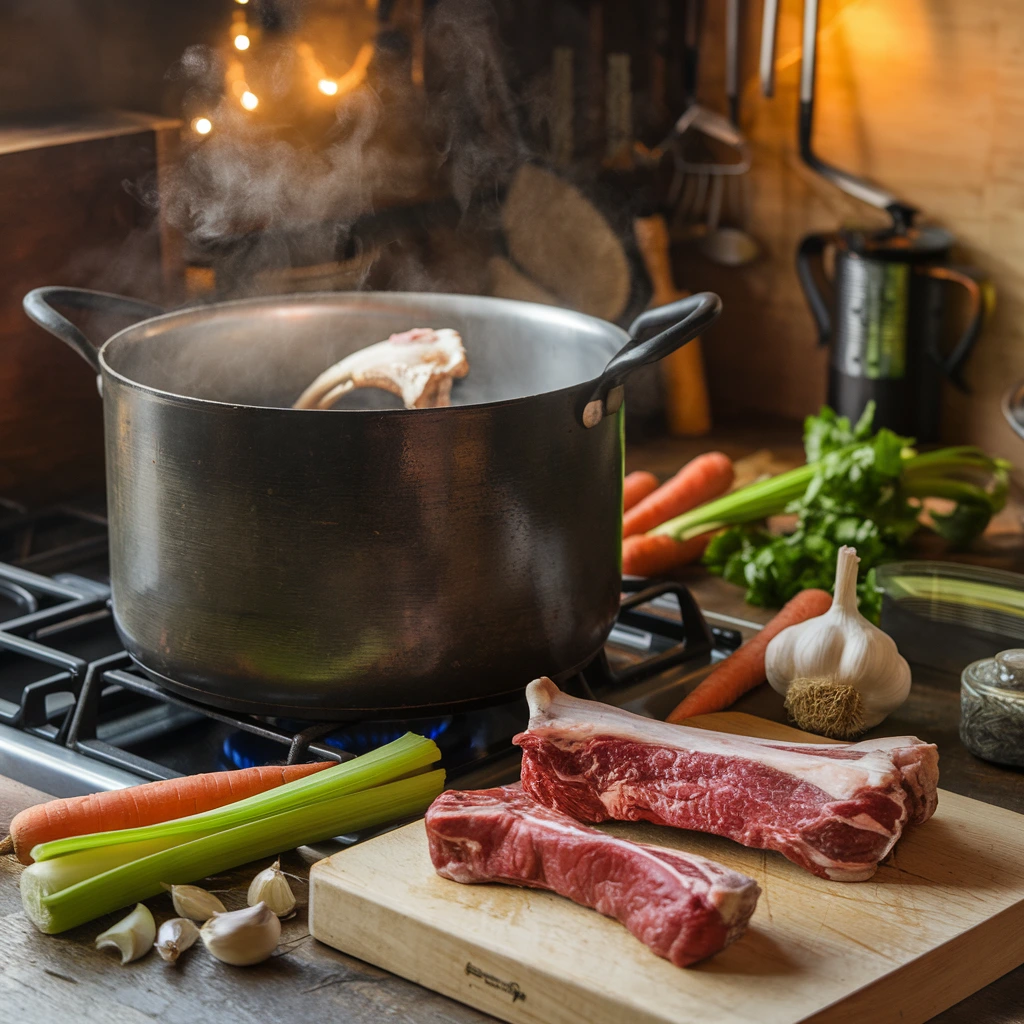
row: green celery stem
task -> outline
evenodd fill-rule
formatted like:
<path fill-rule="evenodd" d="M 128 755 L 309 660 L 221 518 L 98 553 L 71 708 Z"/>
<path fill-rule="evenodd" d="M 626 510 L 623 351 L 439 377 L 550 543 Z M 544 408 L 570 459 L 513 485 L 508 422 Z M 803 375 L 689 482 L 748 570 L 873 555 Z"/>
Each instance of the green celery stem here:
<path fill-rule="evenodd" d="M 995 512 L 1005 503 L 1005 479 L 1008 465 L 1003 460 L 993 459 L 974 446 L 957 446 L 920 454 L 909 448 L 903 450 L 902 488 L 909 497 L 942 497 L 960 501 L 988 502 Z M 820 464 L 816 461 L 732 492 L 672 519 L 649 532 L 655 535 L 666 535 L 678 541 L 684 541 L 721 528 L 759 521 L 784 512 L 789 504 L 804 495 Z M 956 475 L 977 471 L 994 476 L 995 490 L 991 491 L 961 479 Z"/>
<path fill-rule="evenodd" d="M 803 495 L 815 472 L 816 464 L 809 464 L 733 492 L 672 519 L 652 530 L 652 534 L 669 536 L 681 542 L 727 525 L 752 522 L 783 512 L 789 503 Z"/>
<path fill-rule="evenodd" d="M 70 837 L 38 845 L 31 851 L 34 861 L 44 861 L 64 854 L 122 843 L 168 838 L 179 843 L 196 838 L 203 832 L 218 831 L 297 806 L 382 784 L 431 765 L 440 760 L 440 750 L 433 741 L 410 732 L 398 739 L 359 757 L 257 795 L 202 813 L 142 827 Z"/>
<path fill-rule="evenodd" d="M 445 773 L 439 769 L 359 792 L 345 794 L 255 820 L 135 860 L 46 896 L 32 891 L 31 866 L 22 873 L 22 898 L 27 914 L 42 931 L 52 934 L 62 932 L 109 912 L 161 893 L 164 883 L 183 884 L 304 844 L 322 841 L 344 833 L 380 825 L 407 816 L 422 813 L 443 788 Z"/>

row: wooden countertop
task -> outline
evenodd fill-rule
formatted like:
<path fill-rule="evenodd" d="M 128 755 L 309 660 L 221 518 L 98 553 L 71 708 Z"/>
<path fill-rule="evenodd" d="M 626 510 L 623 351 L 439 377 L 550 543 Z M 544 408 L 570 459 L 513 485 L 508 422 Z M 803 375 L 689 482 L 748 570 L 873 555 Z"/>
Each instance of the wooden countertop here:
<path fill-rule="evenodd" d="M 301 912 L 283 927 L 282 944 L 274 958 L 254 968 L 231 968 L 213 961 L 202 949 L 190 951 L 176 967 L 165 964 L 154 954 L 125 967 L 91 947 L 95 936 L 117 918 L 112 916 L 55 937 L 41 935 L 22 914 L 16 881 L 22 867 L 10 857 L 0 859 L 0 965 L 0 995 L 8 1018 L 25 1022 L 48 1021 L 62 1015 L 76 1023 L 133 1024 L 158 1018 L 165 1024 L 246 1020 L 270 1024 L 335 1020 L 358 1024 L 375 1024 L 388 1018 L 426 1024 L 474 1024 L 491 1018 L 331 949 L 310 938 L 306 927 L 305 884 L 295 883 Z M 916 681 L 912 697 L 882 731 L 917 732 L 940 743 L 944 787 L 1024 812 L 1024 773 L 989 765 L 969 755 L 957 739 L 958 694 L 948 681 L 926 677 Z M 933 1024 L 1000 1024 L 1019 1019 L 1024 979 L 1023 966 L 933 1019 Z M 703 606 L 752 621 L 765 621 L 770 613 L 745 605 L 738 589 L 691 568 L 684 576 Z M 667 477 L 690 455 L 712 446 L 705 440 L 693 442 L 664 441 L 632 448 L 627 458 L 627 469 L 645 467 Z M 1014 562 L 1024 544 L 1018 503 L 998 524 L 980 558 L 1006 565 Z M 800 461 L 800 450 L 790 429 L 760 432 L 755 445 L 770 448 L 775 470 Z M 249 880 L 266 863 L 262 861 L 210 881 L 229 907 L 243 905 Z M 36 802 L 41 795 L 0 776 L 0 829 L 18 809 Z M 736 708 L 778 719 L 783 714 L 778 696 L 764 687 L 746 697 Z M 732 434 L 718 431 L 713 443 L 737 459 L 755 452 L 750 432 Z M 309 864 L 296 852 L 282 858 L 286 869 L 305 879 Z M 167 896 L 147 901 L 159 921 L 173 915 Z"/>

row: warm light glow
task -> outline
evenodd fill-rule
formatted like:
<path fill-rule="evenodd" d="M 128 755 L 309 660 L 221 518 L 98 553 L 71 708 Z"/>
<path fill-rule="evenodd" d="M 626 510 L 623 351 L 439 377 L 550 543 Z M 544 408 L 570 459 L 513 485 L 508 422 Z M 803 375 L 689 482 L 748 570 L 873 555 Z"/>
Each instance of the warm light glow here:
<path fill-rule="evenodd" d="M 243 5 L 247 4 L 250 0 L 236 0 L 237 4 Z"/>
<path fill-rule="evenodd" d="M 212 122 L 207 117 L 198 117 L 192 121 L 192 127 L 195 132 L 201 135 L 206 135 L 212 130 Z"/>
<path fill-rule="evenodd" d="M 259 101 L 256 95 L 249 90 L 243 92 L 240 98 L 241 105 L 247 110 L 254 110 L 258 105 Z"/>
<path fill-rule="evenodd" d="M 330 96 L 336 95 L 338 91 L 338 86 L 337 82 L 331 79 L 323 78 L 318 81 L 318 89 L 324 94 Z"/>
<path fill-rule="evenodd" d="M 248 49 L 250 45 L 250 40 L 247 34 L 241 33 L 234 37 L 234 46 L 240 51 L 244 51 Z"/>

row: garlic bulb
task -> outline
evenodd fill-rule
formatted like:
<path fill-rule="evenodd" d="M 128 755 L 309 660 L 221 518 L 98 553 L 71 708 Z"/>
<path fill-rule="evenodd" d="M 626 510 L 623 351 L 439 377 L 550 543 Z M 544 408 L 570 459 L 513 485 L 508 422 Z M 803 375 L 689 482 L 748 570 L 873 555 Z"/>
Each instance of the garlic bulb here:
<path fill-rule="evenodd" d="M 784 629 L 769 643 L 764 661 L 767 677 L 773 689 L 786 697 L 786 707 L 797 724 L 806 730 L 839 739 L 851 739 L 878 723 L 905 701 L 911 685 L 911 671 L 892 638 L 866 620 L 858 611 L 856 588 L 859 561 L 854 547 L 839 548 L 833 604 L 825 614 Z"/>
<path fill-rule="evenodd" d="M 200 922 L 207 921 L 214 913 L 223 913 L 227 910 L 217 896 L 200 887 L 192 885 L 169 885 L 164 882 L 164 888 L 170 892 L 175 912 L 181 917 Z"/>
<path fill-rule="evenodd" d="M 285 918 L 292 914 L 296 905 L 296 899 L 284 874 L 280 869 L 279 857 L 272 865 L 257 874 L 250 885 L 246 900 L 251 907 L 263 901 L 279 918 Z"/>
<path fill-rule="evenodd" d="M 147 954 L 153 946 L 156 935 L 156 926 L 152 914 L 145 905 L 138 903 L 129 915 L 99 935 L 94 942 L 97 949 L 116 948 L 120 952 L 122 965 L 138 959 Z"/>
<path fill-rule="evenodd" d="M 256 906 L 230 912 L 214 914 L 201 928 L 200 935 L 208 951 L 218 960 L 236 966 L 253 965 L 267 959 L 274 952 L 280 938 L 281 926 L 279 918 L 261 901 Z"/>
<path fill-rule="evenodd" d="M 163 960 L 174 964 L 181 954 L 192 946 L 200 936 L 200 929 L 191 919 L 179 917 L 166 921 L 160 926 L 156 940 L 156 949 Z"/>

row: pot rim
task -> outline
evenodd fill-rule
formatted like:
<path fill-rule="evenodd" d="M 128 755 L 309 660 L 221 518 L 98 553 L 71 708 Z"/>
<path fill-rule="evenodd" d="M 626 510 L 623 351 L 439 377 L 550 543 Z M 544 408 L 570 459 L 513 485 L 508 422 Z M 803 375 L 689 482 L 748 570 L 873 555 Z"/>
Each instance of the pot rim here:
<path fill-rule="evenodd" d="M 512 406 L 537 399 L 572 395 L 582 391 L 589 394 L 600 379 L 600 374 L 560 389 L 493 401 L 424 409 L 296 409 L 285 406 L 254 405 L 194 397 L 150 386 L 132 379 L 111 366 L 106 357 L 108 347 L 126 336 L 151 330 L 154 326 L 201 320 L 209 316 L 211 310 L 242 309 L 249 307 L 313 304 L 332 305 L 342 301 L 368 305 L 399 299 L 398 305 L 414 305 L 424 299 L 452 299 L 485 309 L 515 311 L 523 308 L 542 314 L 546 318 L 564 321 L 565 326 L 598 328 L 608 336 L 610 344 L 608 355 L 609 361 L 631 338 L 623 328 L 608 321 L 569 309 L 519 300 L 478 295 L 428 292 L 339 291 L 335 292 L 315 292 L 242 298 L 173 310 L 132 324 L 115 333 L 98 347 L 97 353 L 103 378 L 177 405 L 215 407 L 266 414 L 319 415 L 326 411 L 336 415 L 359 416 L 408 416 L 447 415 Z"/>

